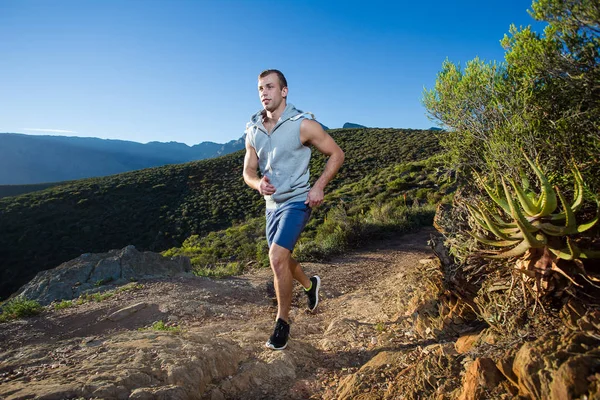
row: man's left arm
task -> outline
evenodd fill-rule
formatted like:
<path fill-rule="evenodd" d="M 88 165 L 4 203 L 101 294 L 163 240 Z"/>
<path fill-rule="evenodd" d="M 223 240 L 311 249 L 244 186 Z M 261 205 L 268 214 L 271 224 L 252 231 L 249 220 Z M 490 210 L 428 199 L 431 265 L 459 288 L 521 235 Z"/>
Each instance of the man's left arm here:
<path fill-rule="evenodd" d="M 306 203 L 312 208 L 322 204 L 324 196 L 324 188 L 336 174 L 344 161 L 344 153 L 330 135 L 325 132 L 320 124 L 314 120 L 304 119 L 301 124 L 300 129 L 300 137 L 303 144 L 308 144 L 312 145 L 323 154 L 329 157 L 324 170 L 322 174 L 309 191 Z"/>

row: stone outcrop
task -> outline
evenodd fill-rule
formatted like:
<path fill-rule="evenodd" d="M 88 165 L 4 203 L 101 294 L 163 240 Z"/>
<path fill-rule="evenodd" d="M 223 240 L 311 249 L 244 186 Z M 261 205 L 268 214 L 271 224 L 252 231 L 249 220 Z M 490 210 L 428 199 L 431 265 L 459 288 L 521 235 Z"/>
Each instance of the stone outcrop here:
<path fill-rule="evenodd" d="M 121 285 L 140 279 L 174 277 L 191 272 L 191 263 L 187 257 L 179 257 L 167 258 L 153 252 L 140 252 L 131 245 L 119 250 L 112 250 L 106 253 L 86 253 L 55 268 L 38 273 L 34 279 L 20 289 L 17 294 L 31 300 L 35 300 L 44 306 L 54 301 L 75 298 L 83 294 L 95 292 L 105 289 L 109 285 Z"/>
<path fill-rule="evenodd" d="M 518 381 L 519 395 L 532 399 L 546 399 L 579 398 L 586 395 L 590 398 L 599 398 L 593 396 L 600 396 L 600 388 L 598 384 L 600 365 L 600 337 L 581 332 L 570 332 L 561 336 L 553 334 L 549 334 L 535 341 L 524 344 L 516 354 L 512 369 Z"/>
<path fill-rule="evenodd" d="M 25 347 L 19 352 L 5 354 L 4 369 L 17 369 L 26 360 L 36 359 L 36 363 L 42 366 L 39 378 L 28 382 L 17 379 L 11 382 L 0 384 L 0 398 L 14 399 L 33 398 L 56 399 L 75 398 L 134 399 L 200 399 L 212 381 L 225 379 L 236 372 L 240 363 L 248 357 L 233 341 L 222 338 L 217 339 L 192 331 L 181 334 L 150 331 L 133 331 L 88 342 L 80 339 L 61 342 L 62 347 L 57 350 L 48 345 L 41 347 Z M 70 374 L 64 372 L 68 369 Z"/>
<path fill-rule="evenodd" d="M 461 394 L 458 399 L 461 400 L 476 400 L 484 398 L 485 392 L 493 389 L 505 378 L 495 365 L 494 361 L 489 358 L 482 357 L 477 359 L 467 368 L 463 382 L 463 389 Z"/>

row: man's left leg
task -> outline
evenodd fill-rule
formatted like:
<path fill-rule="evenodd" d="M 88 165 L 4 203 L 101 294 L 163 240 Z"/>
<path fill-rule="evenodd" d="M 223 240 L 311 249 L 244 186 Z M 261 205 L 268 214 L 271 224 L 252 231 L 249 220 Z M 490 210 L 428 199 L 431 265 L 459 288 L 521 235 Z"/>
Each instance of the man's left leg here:
<path fill-rule="evenodd" d="M 286 348 L 288 340 L 290 327 L 289 324 L 289 312 L 291 307 L 291 303 L 293 286 L 293 275 L 290 267 L 291 251 L 275 243 L 270 246 L 269 257 L 271 266 L 274 276 L 274 283 L 278 306 L 278 310 L 274 332 L 267 341 L 266 346 L 274 350 L 282 350 Z"/>
<path fill-rule="evenodd" d="M 288 322 L 291 305 L 294 275 L 291 268 L 291 251 L 275 243 L 272 243 L 269 253 L 269 257 L 272 270 L 274 274 L 274 283 L 278 305 L 277 319 L 281 318 L 286 322 Z"/>
<path fill-rule="evenodd" d="M 290 254 L 290 268 L 292 272 L 293 278 L 301 284 L 304 288 L 308 288 L 311 286 L 311 282 L 309 278 L 306 276 L 301 267 L 299 263 L 294 259 L 293 259 Z"/>
<path fill-rule="evenodd" d="M 320 281 L 318 277 L 309 278 L 305 275 L 300 266 L 291 256 L 292 251 L 303 229 L 307 222 L 311 212 L 310 208 L 303 203 L 293 203 L 278 210 L 267 212 L 267 238 L 270 246 L 269 251 L 269 259 L 274 275 L 274 283 L 278 304 L 278 311 L 274 333 L 266 344 L 267 347 L 280 351 L 286 347 L 289 333 L 289 313 L 291 306 L 293 283 L 294 279 L 300 282 L 305 289 L 310 288 L 307 292 L 309 299 L 309 309 L 313 310 L 317 302 L 311 302 L 311 297 L 318 296 Z"/>
<path fill-rule="evenodd" d="M 319 276 L 316 275 L 311 277 L 310 279 L 306 276 L 301 267 L 299 263 L 294 259 L 290 257 L 290 261 L 292 270 L 292 274 L 295 279 L 304 286 L 305 293 L 307 296 L 307 306 L 310 312 L 315 310 L 318 304 L 319 300 L 319 293 L 321 281 Z"/>

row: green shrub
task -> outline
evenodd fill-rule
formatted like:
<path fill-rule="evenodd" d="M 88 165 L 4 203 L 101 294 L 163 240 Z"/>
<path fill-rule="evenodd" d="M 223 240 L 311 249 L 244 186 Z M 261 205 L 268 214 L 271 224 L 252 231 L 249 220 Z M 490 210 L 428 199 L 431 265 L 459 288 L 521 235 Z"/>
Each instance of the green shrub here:
<path fill-rule="evenodd" d="M 2 312 L 0 315 L 0 322 L 5 322 L 11 320 L 32 316 L 39 314 L 44 308 L 36 301 L 32 300 L 28 300 L 22 297 L 16 297 L 6 302 L 2 307 Z"/>
<path fill-rule="evenodd" d="M 87 293 L 80 296 L 79 297 L 75 302 L 75 304 L 80 305 L 93 301 L 96 302 L 101 302 L 110 298 L 114 296 L 116 292 L 112 291 L 107 291 L 103 293 L 93 293 L 91 294 Z"/>
<path fill-rule="evenodd" d="M 154 322 L 150 328 L 151 330 L 160 331 L 165 331 L 169 332 L 178 333 L 181 331 L 181 328 L 177 326 L 170 326 L 166 324 L 161 320 Z M 138 330 L 146 330 L 146 328 L 141 328 Z"/>
<path fill-rule="evenodd" d="M 141 284 L 134 282 L 130 282 L 132 283 L 127 284 L 116 289 L 115 290 L 116 293 L 132 291 L 141 289 L 145 286 L 142 284 Z"/>
<path fill-rule="evenodd" d="M 349 217 L 344 208 L 339 205 L 329 212 L 323 224 L 316 229 L 315 239 L 301 241 L 296 248 L 294 254 L 300 261 L 317 260 L 323 260 L 373 239 L 388 237 L 393 234 L 403 233 L 417 229 L 422 226 L 430 226 L 433 222 L 433 217 L 435 213 L 435 207 L 430 205 L 415 208 L 403 206 L 397 200 L 379 205 L 373 205 L 366 214 L 361 214 Z"/>
<path fill-rule="evenodd" d="M 74 306 L 74 304 L 72 300 L 62 300 L 62 301 L 54 305 L 55 310 L 59 310 L 69 308 L 73 306 Z"/>
<path fill-rule="evenodd" d="M 194 267 L 193 271 L 194 275 L 214 278 L 221 278 L 229 276 L 241 274 L 244 270 L 244 263 L 240 262 L 229 262 L 231 263 L 213 265 L 206 267 Z"/>

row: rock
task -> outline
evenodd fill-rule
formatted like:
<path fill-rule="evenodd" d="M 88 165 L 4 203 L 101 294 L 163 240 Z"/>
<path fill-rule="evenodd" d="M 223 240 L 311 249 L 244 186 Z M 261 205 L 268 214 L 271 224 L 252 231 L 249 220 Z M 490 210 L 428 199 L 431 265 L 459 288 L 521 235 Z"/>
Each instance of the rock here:
<path fill-rule="evenodd" d="M 467 334 L 459 337 L 455 344 L 455 349 L 459 354 L 463 354 L 469 352 L 474 346 L 478 340 L 481 334 Z"/>
<path fill-rule="evenodd" d="M 72 349 L 69 355 L 70 364 L 69 373 L 65 374 L 64 367 L 44 369 L 43 379 L 27 382 L 16 379 L 0 383 L 0 398 L 12 399 L 25 398 L 62 399 L 68 398 L 143 399 L 181 399 L 200 398 L 204 392 L 213 388 L 211 384 L 236 373 L 240 364 L 249 356 L 234 342 L 224 338 L 215 338 L 191 330 L 177 335 L 164 332 L 130 331 L 111 336 L 110 343 L 100 349 L 96 347 L 79 346 L 81 339 L 74 339 L 64 345 Z M 18 369 L 23 363 L 22 354 L 10 353 L 3 360 L 3 366 L 10 370 Z M 28 345 L 20 353 L 32 348 Z M 280 368 L 280 364 L 273 367 Z"/>
<path fill-rule="evenodd" d="M 125 318 L 146 307 L 148 305 L 145 303 L 137 303 L 130 306 L 121 309 L 113 313 L 107 317 L 107 319 L 115 322 Z"/>
<path fill-rule="evenodd" d="M 94 266 L 88 279 L 87 278 L 87 283 L 100 284 L 104 282 L 110 282 L 115 281 L 121 277 L 121 266 L 119 258 L 115 256 L 102 259 Z"/>
<path fill-rule="evenodd" d="M 404 356 L 402 352 L 398 352 L 382 351 L 375 356 L 363 366 L 355 373 L 342 378 L 340 381 L 335 398 L 341 400 L 359 399 L 364 388 L 367 380 L 369 376 L 378 376 L 382 372 L 396 374 L 398 369 L 404 368 Z M 362 397 L 365 399 L 373 397 Z"/>
<path fill-rule="evenodd" d="M 477 358 L 467 369 L 463 382 L 463 388 L 458 400 L 475 400 L 483 398 L 487 390 L 495 388 L 505 378 L 495 365 L 494 361 L 488 358 Z"/>
<path fill-rule="evenodd" d="M 347 318 L 336 318 L 332 320 L 324 334 L 324 338 L 320 342 L 321 347 L 326 350 L 338 349 L 354 341 L 354 338 L 358 329 L 358 322 Z"/>
<path fill-rule="evenodd" d="M 585 307 L 578 301 L 574 299 L 569 299 L 569 301 L 561 308 L 560 312 L 560 316 L 562 320 L 568 328 L 574 330 L 578 330 L 577 321 L 585 315 Z"/>
<path fill-rule="evenodd" d="M 548 371 L 544 371 L 544 361 L 541 354 L 545 351 L 536 345 L 536 342 L 525 343 L 519 350 L 516 355 L 513 364 L 513 371 L 518 380 L 519 394 L 526 396 L 528 395 L 535 399 L 541 399 L 542 394 L 541 387 L 548 385 Z M 545 338 L 547 344 L 551 341 L 547 339 L 556 340 L 553 337 L 551 338 Z M 556 346 L 549 346 L 550 348 Z"/>
<path fill-rule="evenodd" d="M 583 332 L 568 332 L 562 335 L 554 334 L 547 334 L 532 342 L 525 343 L 516 354 L 512 369 L 518 380 L 519 395 L 533 399 L 560 398 L 579 398 L 586 394 L 590 398 L 598 398 L 600 394 L 600 388 L 595 382 L 597 381 L 596 372 L 600 364 L 600 336 L 587 334 Z"/>
<path fill-rule="evenodd" d="M 130 400 L 154 400 L 155 398 L 154 394 L 152 392 L 149 388 L 138 388 L 133 390 L 129 397 Z"/>
<path fill-rule="evenodd" d="M 429 345 L 422 349 L 423 354 L 434 354 L 437 356 L 454 356 L 458 355 L 458 354 L 452 343 L 439 343 L 435 344 Z"/>
<path fill-rule="evenodd" d="M 211 395 L 210 400 L 225 400 L 225 398 L 222 392 L 218 389 L 214 389 L 211 393 Z"/>
<path fill-rule="evenodd" d="M 481 340 L 485 343 L 492 345 L 496 344 L 498 341 L 498 335 L 494 332 L 488 329 L 486 332 L 481 335 Z"/>
<path fill-rule="evenodd" d="M 553 379 L 550 388 L 551 398 L 562 399 L 580 398 L 584 395 L 588 393 L 588 388 L 590 384 L 588 377 L 594 375 L 600 365 L 600 358 L 581 355 L 571 358 L 560 366 L 560 368 L 553 375 Z"/>
<path fill-rule="evenodd" d="M 503 358 L 496 362 L 496 366 L 499 370 L 508 380 L 514 387 L 518 387 L 518 379 L 514 373 L 512 369 L 513 362 L 515 357 L 508 356 Z"/>
<path fill-rule="evenodd" d="M 109 283 L 122 284 L 141 279 L 171 277 L 189 273 L 191 266 L 189 258 L 185 257 L 166 258 L 157 253 L 137 251 L 134 246 L 128 246 L 121 250 L 112 250 L 107 253 L 84 254 L 77 258 L 66 262 L 55 268 L 38 273 L 34 279 L 20 289 L 17 293 L 30 300 L 35 300 L 44 306 L 54 301 L 73 299 L 85 293 L 102 290 L 102 285 Z"/>

